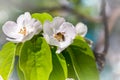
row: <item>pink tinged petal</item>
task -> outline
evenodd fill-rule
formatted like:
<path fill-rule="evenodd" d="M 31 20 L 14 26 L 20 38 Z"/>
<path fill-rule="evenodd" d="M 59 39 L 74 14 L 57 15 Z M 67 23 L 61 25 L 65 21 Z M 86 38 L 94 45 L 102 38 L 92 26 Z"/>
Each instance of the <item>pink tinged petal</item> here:
<path fill-rule="evenodd" d="M 54 34 L 52 26 L 50 22 L 48 21 L 46 21 L 43 26 L 43 31 L 44 33 L 50 35 L 48 36 L 52 36 Z"/>
<path fill-rule="evenodd" d="M 79 22 L 76 26 L 76 32 L 77 34 L 82 36 L 83 37 L 86 35 L 87 31 L 87 26 L 84 24 L 80 22 L 80 24 Z"/>
<path fill-rule="evenodd" d="M 16 38 L 20 36 L 17 35 L 20 29 L 19 28 L 16 23 L 12 21 L 10 21 L 6 22 L 3 26 L 2 29 L 5 35 L 12 38 Z"/>

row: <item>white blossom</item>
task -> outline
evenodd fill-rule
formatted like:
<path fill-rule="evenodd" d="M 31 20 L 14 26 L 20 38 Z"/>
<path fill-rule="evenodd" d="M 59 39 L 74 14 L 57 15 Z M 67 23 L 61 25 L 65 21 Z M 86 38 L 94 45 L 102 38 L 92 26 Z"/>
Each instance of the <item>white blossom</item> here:
<path fill-rule="evenodd" d="M 64 80 L 76 80 L 72 78 L 71 78 L 67 78 Z"/>
<path fill-rule="evenodd" d="M 87 31 L 87 26 L 84 24 L 80 22 L 80 23 L 77 24 L 75 28 L 76 29 L 76 33 L 81 36 L 84 37 L 86 35 Z"/>
<path fill-rule="evenodd" d="M 2 76 L 0 74 L 0 80 L 3 80 Z"/>
<path fill-rule="evenodd" d="M 42 29 L 42 26 L 40 22 L 39 21 L 32 18 L 29 12 L 25 12 L 25 13 L 21 15 L 17 18 L 17 22 L 12 21 L 8 21 L 3 25 L 2 29 L 4 33 L 7 37 L 6 39 L 13 42 L 17 43 L 21 42 L 25 42 L 26 40 L 30 40 L 34 35 L 39 33 Z"/>
<path fill-rule="evenodd" d="M 56 53 L 60 53 L 62 51 L 72 43 L 74 38 L 75 38 L 76 34 L 75 28 L 74 27 L 71 23 L 67 22 L 65 22 L 64 18 L 59 17 L 55 17 L 53 21 L 51 22 L 47 21 L 44 23 L 43 30 L 44 34 L 43 35 L 47 42 L 51 45 L 57 46 L 57 50 Z"/>
<path fill-rule="evenodd" d="M 76 33 L 81 36 L 84 37 L 85 37 L 85 36 L 87 33 L 87 26 L 84 24 L 80 22 L 80 23 L 77 24 L 75 28 L 76 29 Z M 90 47 L 92 47 L 93 41 L 87 38 L 85 38 L 86 41 Z"/>

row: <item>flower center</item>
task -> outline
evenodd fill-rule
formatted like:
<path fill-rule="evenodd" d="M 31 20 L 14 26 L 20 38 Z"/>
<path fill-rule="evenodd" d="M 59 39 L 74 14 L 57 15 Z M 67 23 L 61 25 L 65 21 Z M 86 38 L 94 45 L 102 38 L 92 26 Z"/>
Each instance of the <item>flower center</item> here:
<path fill-rule="evenodd" d="M 54 35 L 54 39 L 55 38 L 60 42 L 64 41 L 65 39 L 64 34 L 66 33 L 64 32 L 58 32 L 58 33 Z"/>
<path fill-rule="evenodd" d="M 24 35 L 25 36 L 27 32 L 26 29 L 26 27 L 22 27 L 24 28 L 20 29 L 19 33 Z"/>

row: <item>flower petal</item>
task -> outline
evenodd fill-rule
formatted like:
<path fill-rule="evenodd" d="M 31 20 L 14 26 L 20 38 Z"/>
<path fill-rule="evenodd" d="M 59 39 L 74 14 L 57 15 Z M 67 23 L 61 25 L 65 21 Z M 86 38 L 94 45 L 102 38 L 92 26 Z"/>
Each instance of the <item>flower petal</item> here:
<path fill-rule="evenodd" d="M 87 31 L 87 26 L 84 24 L 80 22 L 80 24 L 79 22 L 76 26 L 76 32 L 77 34 L 82 36 L 83 37 L 86 35 Z"/>
<path fill-rule="evenodd" d="M 74 27 L 71 23 L 65 22 L 60 26 L 60 30 L 59 28 L 58 32 L 64 32 L 65 41 L 61 42 L 60 41 L 60 46 L 59 47 L 63 49 L 65 49 L 67 47 L 72 43 L 74 38 L 75 38 L 76 34 L 75 28 Z"/>
<path fill-rule="evenodd" d="M 32 32 L 30 33 L 23 38 L 22 41 L 23 42 L 27 41 L 28 40 L 32 39 L 33 35 L 34 37 L 35 32 Z"/>
<path fill-rule="evenodd" d="M 56 32 L 59 28 L 65 21 L 65 19 L 61 17 L 55 17 L 52 23 L 52 26 L 54 30 L 54 33 L 56 33 Z"/>
<path fill-rule="evenodd" d="M 25 13 L 19 16 L 17 20 L 17 23 L 19 27 L 23 27 L 30 23 L 31 17 L 30 13 L 29 12 L 25 12 Z"/>
<path fill-rule="evenodd" d="M 31 20 L 31 16 L 29 12 L 25 12 L 24 15 L 24 16 L 27 20 Z"/>
<path fill-rule="evenodd" d="M 42 25 L 39 21 L 35 21 L 37 22 L 34 22 L 33 26 L 36 32 L 34 33 L 36 34 L 40 33 L 41 30 L 42 32 Z"/>
<path fill-rule="evenodd" d="M 43 34 L 44 38 L 46 39 L 47 43 L 51 45 L 60 46 L 59 42 L 52 37 L 54 36 L 50 36 L 46 34 Z"/>
<path fill-rule="evenodd" d="M 70 37 L 65 37 L 65 41 L 61 42 L 60 41 L 60 46 L 58 47 L 64 48 L 68 47 L 73 41 L 74 40 Z"/>
<path fill-rule="evenodd" d="M 12 21 L 9 21 L 7 22 L 3 25 L 2 29 L 5 35 L 7 35 L 9 37 L 13 38 L 17 38 L 19 36 L 15 34 L 18 33 L 20 29 L 19 28 L 16 23 Z"/>
<path fill-rule="evenodd" d="M 58 47 L 56 51 L 57 54 L 59 54 L 66 48 L 62 48 Z"/>
<path fill-rule="evenodd" d="M 53 29 L 51 23 L 48 21 L 46 21 L 43 26 L 43 29 L 44 33 L 50 35 L 48 36 L 52 36 L 54 33 L 53 34 Z"/>
<path fill-rule="evenodd" d="M 6 40 L 16 43 L 22 42 L 22 39 L 18 38 L 16 39 L 6 38 Z"/>
<path fill-rule="evenodd" d="M 71 37 L 71 39 L 74 39 L 76 35 L 76 32 L 74 27 L 71 23 L 67 22 L 65 22 L 60 26 L 60 30 L 59 28 L 58 32 L 66 32 L 64 33 L 68 35 L 67 36 Z"/>

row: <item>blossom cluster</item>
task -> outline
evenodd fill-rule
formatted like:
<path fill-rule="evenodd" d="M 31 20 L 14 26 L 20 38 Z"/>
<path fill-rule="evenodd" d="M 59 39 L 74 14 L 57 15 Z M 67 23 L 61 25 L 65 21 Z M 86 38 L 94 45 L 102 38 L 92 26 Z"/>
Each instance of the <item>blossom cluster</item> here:
<path fill-rule="evenodd" d="M 18 17 L 16 22 L 12 21 L 8 21 L 3 25 L 2 29 L 4 33 L 7 37 L 6 39 L 9 41 L 11 41 L 15 43 L 25 42 L 26 41 L 32 39 L 33 36 L 38 34 L 42 31 L 43 33 L 42 34 L 45 39 L 46 40 L 48 44 L 55 46 L 57 46 L 57 50 L 56 53 L 59 53 L 69 46 L 73 41 L 74 40 L 76 35 L 79 35 L 83 37 L 86 35 L 87 31 L 87 26 L 80 22 L 81 23 L 79 23 L 75 26 L 72 24 L 68 22 L 66 22 L 64 18 L 60 17 L 56 17 L 52 20 L 54 21 L 49 21 L 47 20 L 42 24 L 40 21 L 33 18 L 31 16 L 29 12 L 25 12 L 25 13 L 21 15 Z"/>

